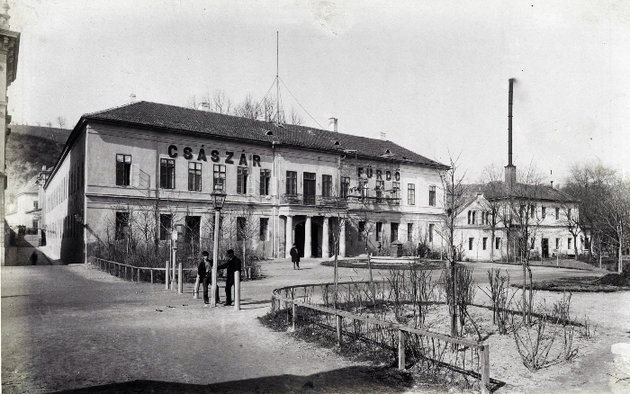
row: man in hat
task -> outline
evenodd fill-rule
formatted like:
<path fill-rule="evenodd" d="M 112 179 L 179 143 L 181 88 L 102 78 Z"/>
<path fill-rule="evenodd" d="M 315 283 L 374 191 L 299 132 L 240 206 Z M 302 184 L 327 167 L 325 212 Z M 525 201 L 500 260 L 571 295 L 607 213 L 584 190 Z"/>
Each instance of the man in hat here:
<path fill-rule="evenodd" d="M 232 303 L 231 290 L 234 283 L 234 276 L 235 272 L 239 272 L 239 276 L 240 274 L 242 261 L 234 255 L 234 250 L 230 249 L 226 252 L 227 254 L 227 261 L 224 263 L 218 266 L 218 269 L 222 269 L 227 268 L 227 272 L 225 292 L 226 298 L 225 306 L 230 306 Z"/>
<path fill-rule="evenodd" d="M 209 253 L 206 251 L 202 251 L 202 259 L 198 266 L 198 276 L 202 282 L 203 290 L 203 294 L 204 304 L 209 304 L 208 286 L 212 284 L 212 271 L 213 261 L 209 257 Z M 215 292 L 215 298 L 218 304 L 219 300 L 219 294 L 218 283 Z"/>

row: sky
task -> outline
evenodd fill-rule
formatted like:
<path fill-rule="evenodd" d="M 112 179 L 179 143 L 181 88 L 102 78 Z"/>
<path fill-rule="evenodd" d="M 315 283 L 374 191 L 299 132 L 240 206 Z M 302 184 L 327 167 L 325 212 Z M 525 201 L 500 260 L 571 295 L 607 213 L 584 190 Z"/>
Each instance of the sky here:
<path fill-rule="evenodd" d="M 282 87 L 281 94 L 286 112 L 293 106 L 308 127 L 329 128 L 329 117 L 339 118 L 339 132 L 378 138 L 386 132 L 386 138 L 427 157 L 447 164 L 453 155 L 470 183 L 482 180 L 485 167 L 507 165 L 507 112 L 508 80 L 514 77 L 514 163 L 520 170 L 531 167 L 561 185 L 572 164 L 598 161 L 628 177 L 630 166 L 630 1 L 500 1 L 352 1 L 313 0 L 295 1 L 71 0 L 9 0 L 12 30 L 21 32 L 17 78 L 8 91 L 10 112 L 14 123 L 45 124 L 63 116 L 67 128 L 75 125 L 82 114 L 127 104 L 133 92 L 138 99 L 187 107 L 191 100 L 221 90 L 236 103 L 248 94 L 261 99 L 271 88 L 276 74 L 276 30 L 279 34 L 279 74 L 289 90 Z"/>

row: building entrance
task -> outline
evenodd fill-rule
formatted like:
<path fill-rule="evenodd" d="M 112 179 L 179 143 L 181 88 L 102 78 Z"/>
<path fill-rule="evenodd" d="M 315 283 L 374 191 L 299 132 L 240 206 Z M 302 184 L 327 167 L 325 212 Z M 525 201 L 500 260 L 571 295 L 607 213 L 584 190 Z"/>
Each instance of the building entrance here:
<path fill-rule="evenodd" d="M 298 223 L 295 227 L 295 240 L 294 242 L 299 252 L 299 257 L 304 257 L 304 248 L 305 230 L 305 226 L 303 221 L 302 223 Z"/>
<path fill-rule="evenodd" d="M 548 258 L 549 256 L 549 242 L 548 238 L 542 238 L 541 247 L 542 251 L 541 251 L 543 259 L 544 258 Z"/>

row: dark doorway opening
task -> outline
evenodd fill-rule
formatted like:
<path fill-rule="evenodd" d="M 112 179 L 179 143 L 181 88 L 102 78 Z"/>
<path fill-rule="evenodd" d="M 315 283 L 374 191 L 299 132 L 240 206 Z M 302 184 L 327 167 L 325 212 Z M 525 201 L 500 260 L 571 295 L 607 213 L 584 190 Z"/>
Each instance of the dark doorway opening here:
<path fill-rule="evenodd" d="M 321 226 L 314 220 L 312 220 L 311 227 L 311 252 L 313 257 L 321 257 L 321 244 L 320 240 L 322 235 L 321 234 Z"/>
<path fill-rule="evenodd" d="M 305 230 L 304 232 L 305 227 L 303 221 L 302 223 L 298 223 L 295 227 L 295 241 L 294 241 L 299 252 L 299 254 L 302 258 L 304 255 L 304 248 Z"/>
<path fill-rule="evenodd" d="M 545 258 L 549 258 L 549 240 L 546 238 L 542 238 L 542 244 L 541 242 L 542 250 L 542 257 Z"/>

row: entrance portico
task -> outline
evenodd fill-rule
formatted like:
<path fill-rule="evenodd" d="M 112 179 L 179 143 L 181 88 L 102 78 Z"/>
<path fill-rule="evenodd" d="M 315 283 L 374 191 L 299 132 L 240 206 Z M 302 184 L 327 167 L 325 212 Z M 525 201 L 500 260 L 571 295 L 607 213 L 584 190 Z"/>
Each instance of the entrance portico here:
<path fill-rule="evenodd" d="M 285 257 L 289 257 L 291 248 L 294 242 L 302 257 L 308 258 L 313 257 L 319 257 L 328 258 L 335 251 L 331 241 L 331 233 L 336 227 L 336 223 L 331 223 L 331 217 L 327 216 L 291 215 L 285 215 Z M 343 223 L 339 236 L 339 256 L 345 257 L 346 248 L 345 241 L 345 227 Z"/>

